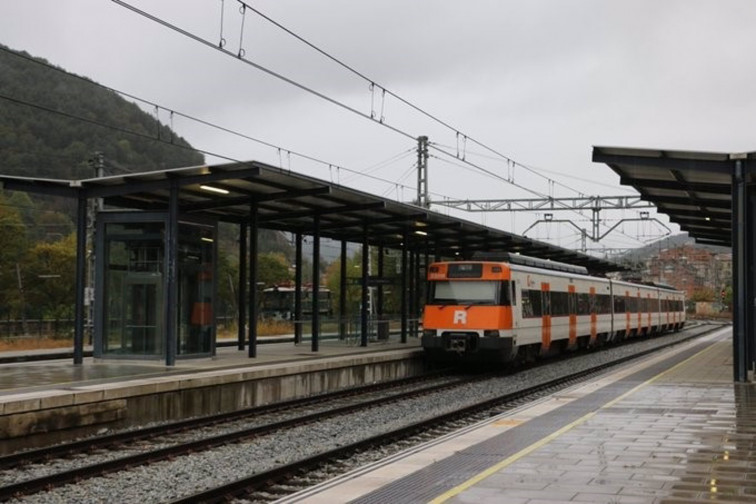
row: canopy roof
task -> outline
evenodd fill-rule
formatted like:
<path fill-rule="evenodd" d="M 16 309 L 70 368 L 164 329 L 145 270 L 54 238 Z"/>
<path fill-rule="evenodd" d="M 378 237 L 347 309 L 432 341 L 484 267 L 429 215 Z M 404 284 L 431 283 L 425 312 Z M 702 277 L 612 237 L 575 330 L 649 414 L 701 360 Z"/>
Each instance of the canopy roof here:
<path fill-rule="evenodd" d="M 366 232 L 369 244 L 399 249 L 406 238 L 409 250 L 447 257 L 470 257 L 475 251 L 506 251 L 583 266 L 596 275 L 625 269 L 620 265 L 584 254 L 428 210 L 414 205 L 397 202 L 258 162 L 248 162 L 183 168 L 80 180 L 59 180 L 4 176 L 0 175 L 0 182 L 6 189 L 78 198 L 104 198 L 106 205 L 143 210 L 167 210 L 172 186 L 177 189 L 180 212 L 235 223 L 248 222 L 252 205 L 258 205 L 258 227 L 311 235 L 315 232 L 317 215 L 320 236 L 338 240 L 361 242 Z"/>
<path fill-rule="evenodd" d="M 734 160 L 754 160 L 756 153 L 737 154 L 609 147 L 593 147 L 593 161 L 605 163 L 620 176 L 620 184 L 632 186 L 640 193 L 642 198 L 655 204 L 659 211 L 669 216 L 670 220 L 678 225 L 699 243 L 726 246 L 732 245 L 732 181 Z"/>

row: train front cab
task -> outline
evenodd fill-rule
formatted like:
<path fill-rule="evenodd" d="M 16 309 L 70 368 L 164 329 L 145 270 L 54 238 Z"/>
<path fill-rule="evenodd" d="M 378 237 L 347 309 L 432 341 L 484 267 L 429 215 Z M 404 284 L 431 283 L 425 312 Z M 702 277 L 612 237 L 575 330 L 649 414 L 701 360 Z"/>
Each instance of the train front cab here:
<path fill-rule="evenodd" d="M 432 361 L 501 362 L 511 360 L 516 353 L 512 329 L 512 317 L 513 285 L 510 279 L 510 267 L 505 263 L 481 262 L 431 263 L 428 272 L 428 298 L 424 309 L 423 320 L 422 346 Z"/>

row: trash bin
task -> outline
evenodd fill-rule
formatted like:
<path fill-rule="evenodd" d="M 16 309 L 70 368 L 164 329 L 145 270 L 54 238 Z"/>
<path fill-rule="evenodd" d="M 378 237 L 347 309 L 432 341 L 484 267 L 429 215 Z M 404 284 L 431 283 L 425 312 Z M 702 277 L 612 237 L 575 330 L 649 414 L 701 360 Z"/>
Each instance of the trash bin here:
<path fill-rule="evenodd" d="M 381 319 L 376 321 L 377 327 L 377 339 L 380 341 L 385 341 L 389 339 L 389 321 Z"/>

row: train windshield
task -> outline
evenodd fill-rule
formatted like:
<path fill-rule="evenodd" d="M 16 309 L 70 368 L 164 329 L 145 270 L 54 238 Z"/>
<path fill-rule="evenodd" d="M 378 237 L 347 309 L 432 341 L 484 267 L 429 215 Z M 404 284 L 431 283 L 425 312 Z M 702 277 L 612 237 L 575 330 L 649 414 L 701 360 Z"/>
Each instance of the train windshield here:
<path fill-rule="evenodd" d="M 429 285 L 428 305 L 510 305 L 509 281 L 432 281 Z"/>

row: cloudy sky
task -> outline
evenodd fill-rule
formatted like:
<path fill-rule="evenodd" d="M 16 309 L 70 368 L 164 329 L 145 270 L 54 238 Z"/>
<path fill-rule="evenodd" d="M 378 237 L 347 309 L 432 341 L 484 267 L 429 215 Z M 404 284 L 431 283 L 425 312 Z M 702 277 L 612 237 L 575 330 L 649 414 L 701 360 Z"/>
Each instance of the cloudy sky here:
<path fill-rule="evenodd" d="M 381 0 L 256 0 L 253 7 L 369 78 L 369 82 L 342 68 L 248 9 L 242 16 L 237 0 L 123 0 L 209 43 L 209 47 L 109 0 L 1 0 L 0 5 L 0 43 L 46 59 L 70 71 L 160 105 L 160 118 L 167 123 L 171 109 L 283 148 L 275 149 L 174 116 L 173 127 L 197 148 L 237 160 L 255 159 L 405 202 L 415 198 L 415 137 L 426 134 L 433 144 L 429 166 L 430 199 L 534 198 L 542 195 L 565 197 L 583 195 L 631 195 L 608 167 L 590 162 L 592 145 L 736 152 L 756 150 L 751 128 L 756 116 L 756 30 L 756 4 L 751 0 Z M 580 245 L 579 233 L 570 225 L 536 223 L 544 214 L 454 213 L 464 218 L 518 233 L 530 227 L 528 236 L 572 248 Z M 627 222 L 600 243 L 589 247 L 636 247 L 666 232 L 657 222 Z M 256 69 L 247 62 L 259 64 L 352 109 L 345 109 Z M 603 233 L 619 219 L 638 218 L 638 211 L 604 212 Z M 564 211 L 554 216 L 590 230 L 589 216 Z M 451 129 L 409 108 L 378 85 L 446 123 Z M 303 154 L 325 163 L 314 162 L 287 152 Z M 223 51 L 214 48 L 224 39 Z"/>

